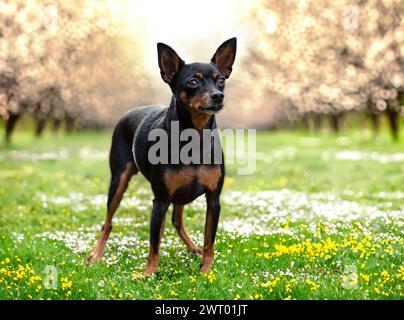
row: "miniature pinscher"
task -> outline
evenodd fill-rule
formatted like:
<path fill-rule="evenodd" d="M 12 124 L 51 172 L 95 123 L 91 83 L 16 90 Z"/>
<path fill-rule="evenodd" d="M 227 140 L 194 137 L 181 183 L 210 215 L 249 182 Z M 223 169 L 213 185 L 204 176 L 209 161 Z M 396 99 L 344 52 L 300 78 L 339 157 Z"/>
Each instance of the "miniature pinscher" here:
<path fill-rule="evenodd" d="M 149 133 L 154 129 L 164 130 L 167 134 L 169 143 L 178 143 L 180 147 L 184 145 L 185 141 L 172 141 L 175 137 L 171 134 L 172 124 L 177 122 L 180 132 L 186 129 L 194 129 L 202 140 L 207 138 L 202 134 L 203 129 L 216 129 L 215 115 L 223 108 L 225 80 L 230 76 L 236 53 L 236 38 L 231 38 L 223 43 L 213 56 L 210 63 L 196 63 L 186 64 L 172 48 L 162 43 L 157 43 L 158 63 L 162 79 L 168 84 L 172 92 L 171 102 L 168 108 L 160 106 L 142 106 L 129 111 L 120 119 L 114 130 L 109 158 L 111 177 L 107 205 L 107 215 L 97 245 L 88 258 L 88 263 L 100 260 L 112 227 L 112 218 L 119 205 L 125 191 L 132 176 L 140 171 L 150 183 L 154 196 L 150 227 L 150 251 L 147 259 L 145 275 L 150 275 L 158 271 L 161 239 L 163 235 L 166 211 L 173 203 L 172 222 L 180 237 L 191 252 L 202 257 L 200 267 L 202 273 L 209 272 L 214 259 L 214 244 L 220 212 L 220 196 L 224 180 L 224 160 L 220 164 L 203 162 L 173 161 L 173 155 L 170 153 L 168 163 L 152 163 L 148 156 L 150 149 L 154 142 L 149 140 Z M 203 250 L 197 248 L 188 235 L 183 224 L 184 205 L 189 203 L 205 193 L 207 204 Z"/>

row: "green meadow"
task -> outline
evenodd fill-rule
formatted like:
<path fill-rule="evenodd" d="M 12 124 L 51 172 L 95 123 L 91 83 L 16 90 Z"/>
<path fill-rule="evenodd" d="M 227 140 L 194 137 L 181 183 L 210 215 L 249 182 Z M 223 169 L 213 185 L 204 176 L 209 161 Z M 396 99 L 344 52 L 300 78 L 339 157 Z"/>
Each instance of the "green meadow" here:
<path fill-rule="evenodd" d="M 90 267 L 85 261 L 98 237 L 105 215 L 107 189 L 109 180 L 108 152 L 111 132 L 80 132 L 69 135 L 48 132 L 40 139 L 33 138 L 30 131 L 17 131 L 12 144 L 0 144 L 0 299 L 402 299 L 404 294 L 403 224 L 404 216 L 404 142 L 393 142 L 386 130 L 376 137 L 368 130 L 347 131 L 338 135 L 324 133 L 320 135 L 304 132 L 257 132 L 256 169 L 252 175 L 239 176 L 237 170 L 246 163 L 228 164 L 222 199 L 222 210 L 217 237 L 215 262 L 211 273 L 202 276 L 198 270 L 200 258 L 188 252 L 171 224 L 171 207 L 166 217 L 166 230 L 162 241 L 160 270 L 152 277 L 143 277 L 148 248 L 149 223 L 152 197 L 148 184 L 141 175 L 134 176 L 114 219 L 114 226 L 102 260 Z M 202 246 L 205 211 L 204 197 L 185 207 L 184 224 L 193 241 Z"/>

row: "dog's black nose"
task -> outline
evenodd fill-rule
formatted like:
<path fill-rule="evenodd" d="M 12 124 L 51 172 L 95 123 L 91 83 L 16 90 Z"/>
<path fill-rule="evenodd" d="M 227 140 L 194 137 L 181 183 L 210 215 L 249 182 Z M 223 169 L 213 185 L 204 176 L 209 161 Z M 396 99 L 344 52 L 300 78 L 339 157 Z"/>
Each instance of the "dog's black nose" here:
<path fill-rule="evenodd" d="M 224 94 L 222 92 L 218 91 L 216 92 L 215 92 L 211 94 L 211 98 L 214 103 L 219 103 L 223 102 L 224 98 Z"/>

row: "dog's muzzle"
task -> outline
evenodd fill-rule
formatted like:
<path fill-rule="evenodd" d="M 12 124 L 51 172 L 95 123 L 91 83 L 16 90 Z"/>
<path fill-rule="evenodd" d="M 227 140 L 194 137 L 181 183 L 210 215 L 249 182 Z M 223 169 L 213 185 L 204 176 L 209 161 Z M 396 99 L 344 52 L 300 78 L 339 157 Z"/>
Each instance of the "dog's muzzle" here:
<path fill-rule="evenodd" d="M 199 110 L 204 113 L 209 114 L 215 114 L 222 110 L 224 106 L 223 103 L 219 103 L 221 104 L 217 104 L 204 107 L 201 107 Z"/>

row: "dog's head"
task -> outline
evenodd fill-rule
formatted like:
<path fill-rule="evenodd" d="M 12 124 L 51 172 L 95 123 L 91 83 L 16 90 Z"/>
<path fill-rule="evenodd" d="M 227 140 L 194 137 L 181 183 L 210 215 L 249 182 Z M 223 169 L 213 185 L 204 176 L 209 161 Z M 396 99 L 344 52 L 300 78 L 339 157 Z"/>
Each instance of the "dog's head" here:
<path fill-rule="evenodd" d="M 158 51 L 158 61 L 162 78 L 170 87 L 176 98 L 180 100 L 190 111 L 202 114 L 214 114 L 218 112 L 223 108 L 225 81 L 230 76 L 236 53 L 236 38 L 231 38 L 223 43 L 217 50 L 213 56 L 210 63 L 196 63 L 186 64 L 172 48 L 162 43 L 158 43 L 157 47 Z"/>

